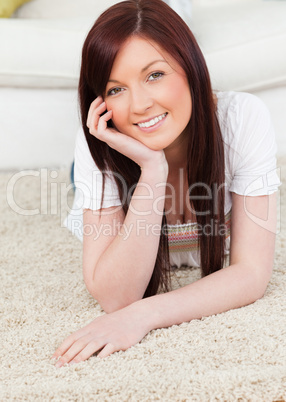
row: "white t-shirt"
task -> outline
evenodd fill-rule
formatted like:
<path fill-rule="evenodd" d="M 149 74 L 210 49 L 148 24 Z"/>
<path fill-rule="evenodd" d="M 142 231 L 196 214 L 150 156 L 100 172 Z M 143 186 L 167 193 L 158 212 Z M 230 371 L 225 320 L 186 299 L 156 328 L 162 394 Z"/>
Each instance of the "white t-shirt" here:
<path fill-rule="evenodd" d="M 232 192 L 242 195 L 252 196 L 267 195 L 277 191 L 280 182 L 276 169 L 276 153 L 277 149 L 274 132 L 268 109 L 259 98 L 251 94 L 234 92 L 217 92 L 217 114 L 224 142 L 225 160 L 225 215 L 232 209 Z M 87 209 L 97 210 L 101 208 L 102 185 L 102 174 L 94 163 L 87 144 L 83 130 L 80 129 L 77 136 L 75 151 L 75 178 L 76 192 L 73 207 L 64 224 L 81 240 L 83 236 L 82 210 Z M 104 196 L 102 208 L 121 205 L 115 180 L 110 176 L 106 178 Z M 196 266 L 200 265 L 199 251 L 184 253 L 170 253 L 171 265 L 179 266 L 183 265 Z M 225 253 L 229 253 L 230 237 L 225 242 Z"/>

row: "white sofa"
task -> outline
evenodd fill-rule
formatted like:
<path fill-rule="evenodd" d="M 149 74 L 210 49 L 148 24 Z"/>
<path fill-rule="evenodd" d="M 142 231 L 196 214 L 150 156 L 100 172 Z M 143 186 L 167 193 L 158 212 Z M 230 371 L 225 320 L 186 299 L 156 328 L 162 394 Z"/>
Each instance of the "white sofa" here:
<path fill-rule="evenodd" d="M 24 5 L 9 19 L 0 19 L 0 169 L 18 169 L 67 166 L 72 163 L 75 137 L 79 124 L 79 114 L 77 102 L 77 86 L 80 66 L 81 48 L 87 33 L 94 21 L 103 10 L 117 1 L 110 0 L 33 0 Z M 247 91 L 255 93 L 265 101 L 271 111 L 277 135 L 278 155 L 286 152 L 286 1 L 272 0 L 192 0 L 192 18 L 190 20 L 189 11 L 184 15 L 181 8 L 180 13 L 187 21 L 194 33 L 207 60 L 214 89 Z M 171 3 L 189 6 L 189 0 L 178 0 Z"/>

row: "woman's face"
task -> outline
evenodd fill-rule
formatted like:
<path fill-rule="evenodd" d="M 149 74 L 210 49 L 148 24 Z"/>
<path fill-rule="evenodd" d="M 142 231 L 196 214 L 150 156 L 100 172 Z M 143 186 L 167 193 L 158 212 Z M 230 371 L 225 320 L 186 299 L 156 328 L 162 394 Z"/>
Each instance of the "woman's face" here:
<path fill-rule="evenodd" d="M 192 101 L 188 82 L 185 72 L 178 63 L 156 44 L 138 37 L 133 37 L 126 42 L 119 52 L 114 62 L 104 97 L 108 110 L 113 110 L 112 120 L 117 130 L 138 140 L 153 150 L 165 149 L 184 135 L 184 131 L 190 119 L 192 110 Z"/>

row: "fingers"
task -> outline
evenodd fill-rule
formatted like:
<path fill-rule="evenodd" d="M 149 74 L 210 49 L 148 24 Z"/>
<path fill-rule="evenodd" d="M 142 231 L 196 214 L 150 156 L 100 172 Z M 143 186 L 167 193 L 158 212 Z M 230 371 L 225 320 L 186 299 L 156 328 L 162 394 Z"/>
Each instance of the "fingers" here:
<path fill-rule="evenodd" d="M 66 338 L 59 348 L 57 348 L 51 359 L 57 359 L 65 354 L 68 349 L 78 340 L 84 336 L 88 335 L 89 333 L 88 329 L 85 327 L 83 327 Z"/>
<path fill-rule="evenodd" d="M 114 344 L 108 343 L 102 350 L 98 355 L 99 358 L 104 358 L 108 356 L 117 351 L 119 350 L 113 345 Z"/>
<path fill-rule="evenodd" d="M 119 350 L 125 350 L 125 348 L 116 347 L 114 344 L 110 343 L 106 344 L 106 340 L 103 338 L 94 338 L 94 335 L 90 334 L 85 335 L 79 338 L 74 336 L 76 334 L 73 334 L 64 341 L 62 345 L 58 348 L 52 357 L 53 360 L 59 358 L 54 367 L 60 368 L 66 364 L 73 364 L 81 362 L 87 359 L 91 356 L 96 352 L 102 349 L 98 356 L 100 358 L 104 358 Z"/>
<path fill-rule="evenodd" d="M 81 350 L 81 352 L 76 355 L 73 360 L 71 360 L 70 364 L 73 364 L 78 363 L 84 361 L 94 354 L 96 352 L 101 349 L 105 344 L 106 343 L 102 340 L 96 340 L 98 341 L 93 340 L 88 343 L 85 348 Z M 103 349 L 103 351 L 106 350 L 107 346 L 111 345 L 110 346 L 107 350 L 102 356 L 98 355 L 98 357 L 105 357 L 116 351 L 115 347 L 111 344 L 107 344 Z"/>
<path fill-rule="evenodd" d="M 91 120 L 94 112 L 103 102 L 103 98 L 100 96 L 99 96 L 91 103 L 88 114 L 86 125 L 90 128 L 91 126 Z"/>
<path fill-rule="evenodd" d="M 106 106 L 105 102 L 103 102 L 97 107 L 91 115 L 88 123 L 88 127 L 91 134 L 96 135 L 97 133 L 98 128 L 98 124 L 101 118 L 100 115 L 106 110 Z"/>
<path fill-rule="evenodd" d="M 112 116 L 112 110 L 109 111 L 104 114 L 104 115 L 99 118 L 97 129 L 97 138 L 104 140 L 104 137 L 105 131 L 107 127 L 107 122 Z"/>
<path fill-rule="evenodd" d="M 112 116 L 112 111 L 107 111 L 109 112 L 104 113 L 106 110 L 106 103 L 104 102 L 102 97 L 97 97 L 92 103 L 89 110 L 88 114 L 87 123 L 86 123 L 89 130 L 90 134 L 94 135 L 95 137 L 104 141 L 105 140 L 103 137 L 105 131 L 107 127 L 107 122 Z"/>
<path fill-rule="evenodd" d="M 78 363 L 87 359 L 93 354 L 104 346 L 105 342 L 101 339 L 94 339 L 90 336 L 85 336 L 79 339 L 74 343 L 71 346 L 67 351 L 63 354 L 55 365 L 55 367 L 59 368 L 67 363 L 71 364 Z"/>
<path fill-rule="evenodd" d="M 51 358 L 52 359 L 56 359 L 64 355 L 65 353 L 71 346 L 76 340 L 77 338 L 74 336 L 77 334 L 73 334 L 66 338 L 65 340 L 61 345 L 55 352 Z"/>

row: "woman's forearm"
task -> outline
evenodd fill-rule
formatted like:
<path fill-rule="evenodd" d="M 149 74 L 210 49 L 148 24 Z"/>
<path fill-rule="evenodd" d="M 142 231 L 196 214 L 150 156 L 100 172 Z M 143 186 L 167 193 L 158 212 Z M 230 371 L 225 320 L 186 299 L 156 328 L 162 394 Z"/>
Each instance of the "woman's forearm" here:
<path fill-rule="evenodd" d="M 171 326 L 198 319 L 223 312 L 250 304 L 263 296 L 269 279 L 269 273 L 262 274 L 260 269 L 241 264 L 235 264 L 216 272 L 182 288 L 166 293 L 153 296 L 134 303 L 130 307 L 136 310 L 146 322 L 149 330 Z"/>
<path fill-rule="evenodd" d="M 266 284 L 269 279 L 270 269 L 255 268 L 244 264 L 234 264 L 229 267 L 214 273 L 194 283 L 177 290 L 164 294 L 154 296 L 133 303 L 111 314 L 105 314 L 98 317 L 86 326 L 67 338 L 56 351 L 53 357 L 60 358 L 55 367 L 60 367 L 69 362 L 76 363 L 85 360 L 97 351 L 101 350 L 97 357 L 103 358 L 119 350 L 125 350 L 141 341 L 146 334 L 153 329 L 167 327 L 225 311 L 234 308 L 246 305 L 261 297 L 265 290 Z"/>
<path fill-rule="evenodd" d="M 165 197 L 165 189 L 167 177 L 166 171 L 156 169 L 147 169 L 142 172 L 138 184 L 133 194 L 128 211 L 125 218 L 124 223 L 118 234 L 108 248 L 102 255 L 96 265 L 94 272 L 92 284 L 90 288 L 92 294 L 99 302 L 106 312 L 114 311 L 124 307 L 142 298 L 149 282 L 154 268 L 159 244 Z"/>

